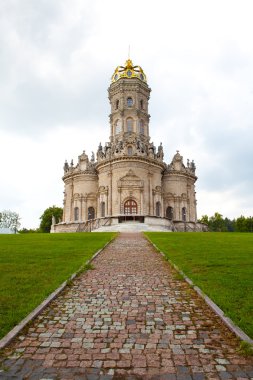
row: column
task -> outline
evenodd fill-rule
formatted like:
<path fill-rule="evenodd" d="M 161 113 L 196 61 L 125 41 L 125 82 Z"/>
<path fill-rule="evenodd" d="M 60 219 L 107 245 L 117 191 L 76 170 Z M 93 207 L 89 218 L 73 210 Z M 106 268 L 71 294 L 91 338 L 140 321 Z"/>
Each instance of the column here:
<path fill-rule="evenodd" d="M 109 216 L 112 216 L 112 171 L 110 170 L 109 174 L 108 172 L 110 186 L 109 189 Z"/>
<path fill-rule="evenodd" d="M 152 213 L 152 190 L 151 181 L 152 173 L 150 172 L 148 172 L 148 191 L 149 195 L 148 202 L 149 202 L 148 209 L 148 213 L 151 217 Z"/>
<path fill-rule="evenodd" d="M 179 197 L 175 197 L 175 214 L 174 219 L 177 220 L 181 220 L 180 215 L 180 211 L 179 204 L 180 200 L 179 202 Z"/>
<path fill-rule="evenodd" d="M 82 205 L 83 201 L 82 203 L 83 197 L 81 194 L 79 203 L 80 205 L 79 217 L 79 221 L 83 222 L 81 221 L 83 221 L 82 214 Z"/>
<path fill-rule="evenodd" d="M 155 216 L 156 214 L 155 210 L 156 212 L 155 203 L 155 190 L 152 190 L 152 207 L 153 211 L 152 209 L 152 215 Z"/>
<path fill-rule="evenodd" d="M 87 209 L 87 195 L 85 195 L 84 198 L 84 219 L 82 220 L 87 221 L 88 218 L 87 213 L 88 212 Z"/>
<path fill-rule="evenodd" d="M 106 194 L 105 192 L 106 198 L 106 210 L 105 211 L 107 217 L 108 215 L 108 206 L 109 208 L 108 203 L 108 185 L 106 188 Z"/>
<path fill-rule="evenodd" d="M 97 218 L 100 218 L 101 216 L 101 208 L 100 195 L 101 194 L 97 193 Z"/>
<path fill-rule="evenodd" d="M 118 188 L 119 198 L 119 216 L 121 213 L 121 188 Z"/>
<path fill-rule="evenodd" d="M 140 209 L 139 213 L 140 215 L 144 215 L 144 211 L 143 198 L 143 189 L 144 188 L 140 189 Z"/>
<path fill-rule="evenodd" d="M 161 217 L 165 218 L 163 217 L 165 217 L 164 210 L 164 205 L 163 196 L 161 192 Z"/>

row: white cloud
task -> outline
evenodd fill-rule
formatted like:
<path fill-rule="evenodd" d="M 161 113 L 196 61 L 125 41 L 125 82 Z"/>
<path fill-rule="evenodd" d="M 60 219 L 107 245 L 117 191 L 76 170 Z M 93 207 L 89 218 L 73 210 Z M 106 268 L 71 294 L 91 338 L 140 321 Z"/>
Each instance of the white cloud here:
<path fill-rule="evenodd" d="M 253 60 L 253 46 L 251 40 L 253 32 L 252 15 L 253 6 L 251 1 L 243 0 L 205 1 L 199 0 L 187 1 L 141 0 L 133 4 L 121 3 L 115 0 L 57 0 L 53 1 L 10 0 L 1 2 L 0 23 L 0 47 L 1 51 L 0 68 L 0 154 L 2 173 L 0 192 L 0 208 L 17 210 L 22 218 L 22 226 L 35 228 L 39 223 L 39 217 L 45 208 L 53 204 L 61 205 L 63 196 L 62 167 L 65 159 L 76 161 L 78 156 L 84 149 L 89 153 L 97 148 L 98 143 L 108 141 L 110 131 L 108 118 L 109 110 L 107 91 L 114 68 L 127 58 L 128 45 L 131 44 L 131 58 L 145 70 L 152 90 L 150 102 L 151 123 L 150 128 L 151 139 L 157 144 L 163 141 L 166 161 L 170 162 L 177 148 L 185 158 L 195 159 L 199 179 L 197 183 L 198 215 L 220 212 L 225 216 L 235 217 L 241 214 L 252 215 L 253 155 L 251 145 L 253 138 L 252 120 L 253 82 L 252 66 Z"/>

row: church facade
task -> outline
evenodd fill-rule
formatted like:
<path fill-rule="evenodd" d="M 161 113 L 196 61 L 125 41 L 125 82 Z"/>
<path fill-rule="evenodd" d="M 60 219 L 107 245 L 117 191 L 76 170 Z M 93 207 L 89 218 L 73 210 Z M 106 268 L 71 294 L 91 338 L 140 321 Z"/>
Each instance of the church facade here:
<path fill-rule="evenodd" d="M 109 225 L 131 221 L 149 224 L 155 226 L 162 226 L 168 230 L 179 231 L 199 230 L 202 226 L 197 223 L 195 183 L 197 179 L 195 172 L 195 162 L 187 160 L 187 165 L 183 163 L 183 159 L 178 150 L 168 165 L 164 160 L 164 155 L 162 143 L 156 148 L 150 139 L 149 126 L 149 100 L 151 90 L 148 86 L 145 73 L 140 66 L 134 66 L 129 58 L 124 66 L 118 66 L 115 70 L 108 90 L 111 109 L 110 118 L 110 140 L 103 147 L 100 142 L 96 155 L 92 154 L 90 159 L 84 152 L 79 156 L 77 164 L 65 162 L 63 179 L 65 187 L 64 194 L 63 219 L 60 223 L 52 225 L 52 232 L 70 232 L 91 230 L 94 226 Z"/>

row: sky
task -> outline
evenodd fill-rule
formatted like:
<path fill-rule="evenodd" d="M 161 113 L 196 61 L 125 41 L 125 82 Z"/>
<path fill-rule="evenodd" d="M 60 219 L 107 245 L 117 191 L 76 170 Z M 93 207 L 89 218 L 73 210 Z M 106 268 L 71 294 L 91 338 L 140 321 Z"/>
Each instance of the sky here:
<path fill-rule="evenodd" d="M 110 110 L 107 91 L 115 67 L 125 63 L 130 45 L 130 56 L 134 64 L 142 66 L 152 90 L 149 107 L 151 140 L 156 146 L 163 142 L 166 163 L 170 163 L 177 149 L 187 162 L 188 158 L 195 161 L 198 179 L 196 183 L 198 218 L 205 214 L 212 216 L 217 210 L 225 217 L 253 216 L 253 24 L 252 20 L 253 4 L 252 0 L 140 0 L 133 2 L 122 2 L 110 0 L 0 0 L 0 157 L 1 167 L 0 190 L 0 209 L 18 212 L 21 218 L 21 228 L 38 228 L 40 217 L 46 208 L 54 205 L 62 207 L 64 186 L 62 179 L 64 161 L 73 159 L 75 164 L 83 149 L 90 157 L 92 150 L 96 153 L 100 140 L 103 146 L 110 139 L 109 116 Z"/>

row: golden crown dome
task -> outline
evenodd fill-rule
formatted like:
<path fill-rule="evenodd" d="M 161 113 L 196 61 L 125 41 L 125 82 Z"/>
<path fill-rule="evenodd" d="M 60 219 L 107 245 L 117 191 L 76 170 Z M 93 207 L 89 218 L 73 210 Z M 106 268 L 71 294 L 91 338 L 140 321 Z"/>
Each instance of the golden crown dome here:
<path fill-rule="evenodd" d="M 125 66 L 119 66 L 115 69 L 114 74 L 113 74 L 111 79 L 113 84 L 113 82 L 115 82 L 121 78 L 129 78 L 127 79 L 134 78 L 138 78 L 143 81 L 146 82 L 147 82 L 146 76 L 143 70 L 140 66 L 133 66 L 132 60 L 128 59 L 125 64 Z"/>

